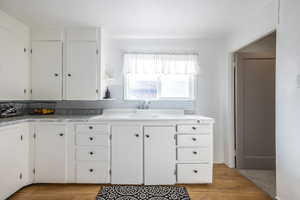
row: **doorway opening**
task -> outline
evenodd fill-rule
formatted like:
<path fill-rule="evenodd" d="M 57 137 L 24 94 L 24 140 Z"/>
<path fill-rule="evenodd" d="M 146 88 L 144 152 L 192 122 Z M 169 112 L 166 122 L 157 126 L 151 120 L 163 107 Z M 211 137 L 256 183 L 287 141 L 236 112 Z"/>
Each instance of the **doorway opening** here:
<path fill-rule="evenodd" d="M 276 187 L 275 172 L 276 163 L 275 146 L 275 79 L 276 57 L 276 31 L 243 48 L 234 53 L 234 117 L 235 139 L 235 165 L 241 174 L 245 176 L 266 192 L 272 197 L 276 197 L 275 185 Z"/>

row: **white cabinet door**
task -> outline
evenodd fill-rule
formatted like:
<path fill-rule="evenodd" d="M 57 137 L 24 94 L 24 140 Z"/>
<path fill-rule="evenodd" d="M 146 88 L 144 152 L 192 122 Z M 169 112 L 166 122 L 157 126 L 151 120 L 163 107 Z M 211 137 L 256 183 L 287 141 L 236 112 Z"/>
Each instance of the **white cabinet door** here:
<path fill-rule="evenodd" d="M 97 50 L 97 42 L 79 41 L 69 41 L 67 49 L 67 67 L 65 76 L 66 78 L 66 100 L 97 100 L 98 96 L 97 91 L 97 71 L 98 73 L 97 66 L 98 61 Z"/>
<path fill-rule="evenodd" d="M 28 52 L 29 40 L 29 33 L 22 33 L 20 30 L 18 33 L 14 32 L 14 26 L 18 31 L 20 27 L 9 24 L 1 24 L 5 21 L 1 19 L 0 26 L 0 42 L 1 46 L 0 51 L 0 100 L 25 100 L 29 99 L 29 92 L 30 82 L 29 75 L 30 67 L 29 63 L 30 59 Z"/>
<path fill-rule="evenodd" d="M 61 100 L 62 98 L 62 41 L 33 41 L 32 44 L 32 100 Z"/>
<path fill-rule="evenodd" d="M 142 133 L 141 126 L 135 125 L 112 125 L 112 163 L 111 174 L 112 172 L 111 180 L 112 184 L 143 184 L 143 138 Z"/>
<path fill-rule="evenodd" d="M 36 137 L 35 144 L 35 183 L 66 183 L 67 169 L 66 157 L 67 147 L 67 140 L 66 133 L 64 125 L 43 125 L 36 125 L 35 130 Z"/>
<path fill-rule="evenodd" d="M 1 128 L 0 133 L 0 158 L 1 162 L 0 167 L 0 175 L 1 179 L 0 184 L 0 199 L 4 199 L 11 195 L 19 189 L 27 184 L 28 178 L 28 164 L 29 156 L 28 141 L 26 141 L 28 138 L 28 132 L 24 131 L 21 126 L 13 126 Z"/>
<path fill-rule="evenodd" d="M 153 127 L 144 127 L 144 175 L 145 179 L 144 181 L 145 185 L 170 184 L 175 184 L 176 180 L 175 172 L 176 166 L 176 155 L 175 132 L 175 127 L 171 126 Z"/>

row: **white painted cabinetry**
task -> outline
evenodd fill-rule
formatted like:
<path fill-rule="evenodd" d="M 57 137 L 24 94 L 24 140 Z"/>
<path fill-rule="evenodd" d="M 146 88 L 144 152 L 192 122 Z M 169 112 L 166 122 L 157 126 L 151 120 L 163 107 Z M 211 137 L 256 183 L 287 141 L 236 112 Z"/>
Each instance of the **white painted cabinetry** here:
<path fill-rule="evenodd" d="M 32 100 L 62 100 L 62 41 L 33 41 L 32 44 L 32 88 Z"/>
<path fill-rule="evenodd" d="M 147 126 L 143 127 L 142 125 L 112 125 L 112 184 L 141 184 L 143 183 L 148 185 L 163 184 L 175 184 L 176 180 L 175 170 L 176 164 L 175 126 Z"/>
<path fill-rule="evenodd" d="M 45 124 L 40 124 L 35 126 L 35 165 L 34 163 L 35 169 L 35 182 L 40 183 L 65 183 L 67 180 L 67 171 L 68 167 L 67 158 L 67 144 L 66 127 L 65 125 Z"/>
<path fill-rule="evenodd" d="M 144 129 L 144 178 L 145 178 L 144 182 L 146 185 L 169 184 L 176 184 L 176 175 L 175 171 L 176 163 L 176 155 L 175 130 L 175 126 L 145 126 Z"/>
<path fill-rule="evenodd" d="M 91 41 L 69 41 L 67 48 L 67 64 L 65 78 L 66 76 L 66 99 L 71 100 L 97 100 L 98 96 L 97 74 L 98 58 L 97 42 Z"/>
<path fill-rule="evenodd" d="M 0 42 L 1 46 L 0 51 L 0 100 L 10 101 L 13 100 L 28 100 L 30 96 L 30 58 L 29 54 L 30 38 L 30 31 L 29 27 L 14 19 L 10 17 L 4 13 L 0 11 Z"/>
<path fill-rule="evenodd" d="M 25 185 L 32 183 L 99 183 L 159 185 L 188 183 L 193 184 L 206 183 L 212 183 L 213 167 L 213 121 L 206 123 L 196 120 L 180 123 L 172 121 L 161 122 L 143 121 L 112 121 L 108 120 L 103 123 L 81 122 L 71 122 L 61 123 L 47 122 L 43 123 L 37 122 L 9 126 L 0 128 L 0 158 L 1 162 L 0 169 L 0 199 L 4 199 Z"/>
<path fill-rule="evenodd" d="M 85 124 L 81 124 L 75 125 L 75 129 L 76 141 L 75 139 L 76 147 L 75 153 L 76 183 L 109 183 L 110 181 L 109 171 L 110 163 L 110 149 L 109 130 L 109 126 L 106 124 L 93 124 L 87 123 Z"/>
<path fill-rule="evenodd" d="M 28 126 L 21 124 L 19 125 L 10 126 L 8 127 L 4 127 L 0 129 L 0 158 L 1 162 L 0 167 L 0 199 L 5 199 L 19 189 L 29 183 L 29 141 Z"/>
<path fill-rule="evenodd" d="M 213 132 L 213 128 L 212 123 L 199 123 L 195 124 L 181 124 L 177 125 L 177 183 L 189 183 L 193 184 L 200 183 L 212 183 L 213 167 L 213 154 L 212 150 Z"/>
<path fill-rule="evenodd" d="M 112 184 L 143 184 L 143 133 L 141 125 L 112 125 L 111 129 L 112 135 L 112 152 L 111 161 L 112 165 L 111 172 L 112 173 L 111 180 Z"/>
<path fill-rule="evenodd" d="M 83 28 L 81 29 L 70 29 L 66 31 L 67 46 L 66 47 L 66 55 L 65 78 L 66 76 L 65 85 L 65 99 L 70 100 L 97 100 L 99 91 L 98 90 L 98 79 L 100 76 L 99 64 L 98 35 L 98 29 L 94 28 Z"/>
<path fill-rule="evenodd" d="M 31 58 L 32 62 L 31 75 L 31 95 L 33 100 L 95 100 L 99 99 L 100 77 L 100 66 L 99 43 L 100 39 L 97 28 L 77 28 L 75 29 L 67 29 L 66 31 L 58 29 L 34 29 L 32 32 L 32 53 Z M 23 91 L 27 92 L 26 87 Z"/>

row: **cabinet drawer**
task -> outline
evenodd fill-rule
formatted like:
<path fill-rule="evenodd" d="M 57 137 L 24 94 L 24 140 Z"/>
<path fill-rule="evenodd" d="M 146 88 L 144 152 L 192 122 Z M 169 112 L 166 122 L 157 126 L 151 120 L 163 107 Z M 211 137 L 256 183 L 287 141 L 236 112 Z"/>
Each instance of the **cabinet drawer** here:
<path fill-rule="evenodd" d="M 79 183 L 107 183 L 109 179 L 108 162 L 81 162 L 77 163 L 77 175 L 76 182 Z"/>
<path fill-rule="evenodd" d="M 177 158 L 179 162 L 203 162 L 207 163 L 210 161 L 210 157 L 209 150 L 208 148 L 178 148 L 177 151 Z"/>
<path fill-rule="evenodd" d="M 189 134 L 193 133 L 206 134 L 210 134 L 212 131 L 212 126 L 207 124 L 205 125 L 193 124 L 195 125 L 190 124 L 192 125 L 178 125 L 177 128 L 177 132 L 180 133 L 185 133 Z"/>
<path fill-rule="evenodd" d="M 210 135 L 177 135 L 177 145 L 180 146 L 194 146 L 205 147 L 209 147 L 210 145 Z"/>
<path fill-rule="evenodd" d="M 103 124 L 84 124 L 80 125 L 76 125 L 76 132 L 94 132 L 98 134 L 107 134 L 109 133 L 109 129 L 107 125 Z"/>
<path fill-rule="evenodd" d="M 80 133 L 77 133 L 76 136 L 76 144 L 79 145 L 95 145 L 104 146 L 108 146 L 109 142 L 109 135 L 107 134 L 100 135 L 100 134 L 81 133 Z"/>
<path fill-rule="evenodd" d="M 77 149 L 76 153 L 76 157 L 77 161 L 108 161 L 109 159 L 109 155 L 108 148 L 106 147 L 99 147 L 95 148 L 85 147 L 81 147 Z"/>
<path fill-rule="evenodd" d="M 212 167 L 206 164 L 177 164 L 177 182 L 180 183 L 212 183 Z"/>

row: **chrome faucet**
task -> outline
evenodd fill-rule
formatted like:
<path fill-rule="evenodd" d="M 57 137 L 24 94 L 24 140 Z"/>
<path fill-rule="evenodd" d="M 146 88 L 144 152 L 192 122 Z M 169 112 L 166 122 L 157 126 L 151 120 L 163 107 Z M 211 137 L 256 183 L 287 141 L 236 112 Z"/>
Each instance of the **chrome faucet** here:
<path fill-rule="evenodd" d="M 144 110 L 149 109 L 150 105 L 149 107 L 150 103 L 148 100 L 146 100 L 142 101 L 142 102 L 138 107 L 138 109 Z"/>

